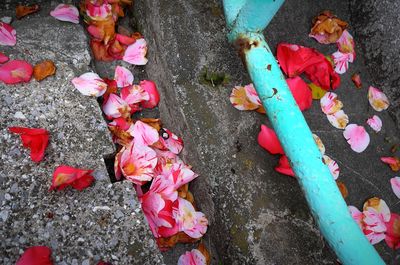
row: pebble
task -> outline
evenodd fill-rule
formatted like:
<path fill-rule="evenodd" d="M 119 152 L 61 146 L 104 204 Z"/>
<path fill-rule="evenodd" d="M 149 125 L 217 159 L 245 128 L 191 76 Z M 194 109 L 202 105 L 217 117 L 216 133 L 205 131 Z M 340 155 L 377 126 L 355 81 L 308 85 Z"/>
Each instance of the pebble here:
<path fill-rule="evenodd" d="M 65 221 L 67 221 L 71 218 L 67 215 L 65 215 L 61 218 Z"/>
<path fill-rule="evenodd" d="M 19 119 L 26 119 L 26 117 L 22 112 L 18 111 L 14 114 L 14 118 Z"/>
<path fill-rule="evenodd" d="M 4 221 L 2 222 L 6 222 L 9 216 L 9 212 L 8 210 L 4 210 L 0 212 L 0 218 Z"/>

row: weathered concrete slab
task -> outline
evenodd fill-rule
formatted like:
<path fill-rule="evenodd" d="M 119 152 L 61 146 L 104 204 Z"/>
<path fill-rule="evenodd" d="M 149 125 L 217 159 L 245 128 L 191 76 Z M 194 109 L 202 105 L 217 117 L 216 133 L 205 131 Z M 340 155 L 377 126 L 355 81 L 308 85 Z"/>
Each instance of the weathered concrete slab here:
<path fill-rule="evenodd" d="M 141 30 L 149 43 L 149 63 L 146 68 L 149 77 L 157 82 L 162 93 L 160 111 L 163 121 L 181 135 L 186 144 L 183 154 L 201 176 L 192 184 L 198 207 L 210 217 L 211 225 L 208 234 L 218 253 L 213 252 L 213 263 L 234 264 L 335 264 L 335 258 L 330 252 L 313 221 L 301 191 L 294 179 L 279 175 L 273 170 L 278 158 L 269 155 L 257 145 L 256 138 L 261 123 L 268 123 L 263 115 L 255 113 L 239 112 L 230 105 L 229 96 L 233 85 L 246 84 L 250 81 L 240 60 L 226 39 L 226 30 L 220 1 L 191 1 L 177 0 L 172 5 L 170 1 L 136 1 L 136 11 Z M 327 148 L 327 153 L 338 162 L 341 168 L 341 181 L 345 182 L 350 192 L 347 202 L 361 208 L 364 199 L 377 195 L 385 200 L 394 212 L 399 212 L 400 203 L 391 190 L 389 182 L 392 172 L 384 165 L 379 162 L 379 157 L 388 154 L 391 143 L 385 142 L 384 137 L 391 137 L 393 143 L 398 142 L 398 133 L 393 122 L 386 112 L 378 114 L 384 121 L 384 130 L 379 134 L 371 133 L 371 144 L 366 152 L 359 154 L 352 152 L 342 135 L 342 131 L 332 127 L 320 110 L 318 102 L 314 102 L 313 109 L 305 113 L 311 129 L 321 137 Z M 313 47 L 327 54 L 334 52 L 337 47 L 320 45 L 308 37 L 312 19 L 320 10 L 331 9 L 340 17 L 349 21 L 351 15 L 347 1 L 286 1 L 264 34 L 273 49 L 280 42 L 290 42 Z M 373 84 L 365 66 L 363 53 L 359 52 L 356 60 L 348 74 L 343 76 L 341 86 L 337 91 L 352 122 L 364 124 L 366 119 L 376 113 L 369 108 L 366 93 L 367 84 Z M 229 74 L 232 80 L 228 85 L 216 87 L 205 85 L 200 80 L 204 68 Z M 355 90 L 349 76 L 355 72 L 361 72 L 365 86 L 363 90 Z M 391 252 L 382 244 L 377 247 L 387 262 L 392 259 Z"/>
<path fill-rule="evenodd" d="M 101 259 L 110 261 L 114 264 L 163 264 L 162 257 L 158 251 L 143 215 L 132 186 L 128 182 L 111 184 L 104 163 L 103 156 L 114 152 L 114 147 L 96 99 L 82 96 L 72 85 L 70 81 L 74 77 L 88 71 L 91 59 L 83 26 L 58 21 L 48 15 L 50 10 L 56 6 L 56 2 L 47 5 L 43 4 L 41 12 L 12 23 L 17 32 L 17 45 L 13 47 L 2 47 L 1 51 L 13 58 L 24 59 L 33 64 L 44 59 L 52 59 L 57 67 L 57 74 L 39 83 L 33 80 L 28 84 L 9 86 L 0 83 L 0 206 L 1 239 L 0 256 L 0 264 L 14 264 L 25 248 L 34 245 L 46 245 L 52 248 L 56 264 L 93 264 Z M 53 170 L 59 164 L 64 164 L 77 167 L 95 169 L 96 184 L 81 192 L 69 189 L 59 192 L 49 192 Z M 17 135 L 11 135 L 6 128 L 10 126 L 43 127 L 50 131 L 51 137 L 44 161 L 36 165 L 31 161 L 27 150 L 23 148 Z M 2 9 L 1 16 L 14 12 Z"/>

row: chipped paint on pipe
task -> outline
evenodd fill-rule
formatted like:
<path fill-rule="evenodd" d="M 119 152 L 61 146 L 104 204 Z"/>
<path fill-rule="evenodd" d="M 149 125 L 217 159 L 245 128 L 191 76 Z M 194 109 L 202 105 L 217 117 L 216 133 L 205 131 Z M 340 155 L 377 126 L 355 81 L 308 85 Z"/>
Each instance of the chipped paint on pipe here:
<path fill-rule="evenodd" d="M 283 1 L 265 0 L 247 0 L 245 4 L 240 0 L 224 0 L 225 13 L 230 14 L 230 5 L 237 8 L 233 10 L 235 19 L 227 24 L 231 31 L 228 37 L 236 46 L 245 64 L 259 96 L 262 101 L 268 117 L 282 145 L 301 186 L 313 215 L 323 235 L 342 262 L 347 265 L 376 265 L 385 264 L 374 248 L 368 241 L 351 216 L 339 190 L 328 168 L 322 161 L 321 155 L 314 141 L 310 130 L 288 87 L 284 77 L 276 61 L 263 36 L 259 27 L 262 25 L 266 26 L 279 8 Z M 260 5 L 269 3 L 273 12 L 266 12 L 265 23 L 259 18 L 255 19 L 255 27 L 251 26 L 253 20 L 248 11 L 255 10 L 260 7 L 255 14 L 259 14 L 267 5 Z M 241 15 L 242 10 L 246 10 L 246 14 Z M 238 2 L 236 6 L 231 3 Z M 241 27 L 240 23 L 245 23 Z"/>

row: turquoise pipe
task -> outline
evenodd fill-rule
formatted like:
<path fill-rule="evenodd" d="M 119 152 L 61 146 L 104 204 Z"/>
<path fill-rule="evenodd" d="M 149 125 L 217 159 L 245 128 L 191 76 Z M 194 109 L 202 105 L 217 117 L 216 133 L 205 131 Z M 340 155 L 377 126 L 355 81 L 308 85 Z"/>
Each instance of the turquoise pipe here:
<path fill-rule="evenodd" d="M 283 1 L 263 0 L 249 0 L 245 1 L 225 0 L 224 5 L 225 12 L 230 19 L 228 26 L 230 30 L 228 37 L 237 47 L 265 109 L 268 117 L 279 139 L 302 188 L 312 213 L 323 235 L 342 263 L 352 265 L 376 265 L 385 264 L 375 249 L 369 242 L 349 213 L 347 206 L 327 166 L 323 163 L 320 152 L 314 141 L 310 130 L 288 87 L 284 77 L 274 57 L 263 36 L 261 26 L 266 26 L 275 14 L 261 8 L 271 7 L 276 13 Z M 262 23 L 260 16 L 256 18 L 250 14 L 248 10 L 253 10 L 256 14 L 266 14 L 263 18 L 268 23 Z M 246 14 L 240 14 L 243 10 Z"/>

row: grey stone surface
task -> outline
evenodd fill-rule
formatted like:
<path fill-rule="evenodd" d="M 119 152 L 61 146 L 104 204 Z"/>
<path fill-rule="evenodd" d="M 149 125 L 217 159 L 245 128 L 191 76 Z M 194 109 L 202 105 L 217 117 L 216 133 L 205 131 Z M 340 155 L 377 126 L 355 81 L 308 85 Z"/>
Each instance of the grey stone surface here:
<path fill-rule="evenodd" d="M 396 121 L 398 127 L 400 128 L 400 67 L 399 63 L 400 57 L 400 2 L 388 0 L 379 1 L 367 0 L 350 0 L 352 16 L 351 21 L 364 54 L 368 70 L 371 74 L 372 78 L 376 85 L 383 89 L 392 101 L 392 105 L 389 110 Z"/>
<path fill-rule="evenodd" d="M 58 21 L 48 15 L 50 10 L 56 6 L 56 2 L 41 5 L 41 12 L 12 23 L 17 32 L 17 45 L 13 47 L 2 47 L 1 51 L 8 55 L 13 59 L 24 59 L 33 64 L 45 59 L 52 59 L 57 67 L 56 75 L 39 83 L 34 80 L 26 84 L 12 85 L 0 84 L 0 228 L 0 264 L 14 264 L 25 248 L 35 245 L 46 245 L 51 247 L 56 264 L 94 264 L 101 259 L 116 264 L 162 264 L 163 260 L 156 246 L 140 208 L 132 185 L 126 182 L 111 184 L 104 163 L 103 156 L 113 153 L 115 149 L 96 99 L 82 96 L 71 84 L 72 78 L 90 70 L 89 66 L 91 59 L 83 26 Z M 53 170 L 62 164 L 83 168 L 95 169 L 95 185 L 81 192 L 70 189 L 58 192 L 49 192 Z M 19 137 L 8 132 L 8 126 L 42 127 L 50 131 L 51 138 L 44 160 L 38 164 L 31 161 L 27 150 L 22 147 Z M 1 9 L 0 15 L 13 15 L 14 9 Z"/>
<path fill-rule="evenodd" d="M 217 248 L 212 248 L 213 264 L 335 264 L 335 257 L 330 252 L 313 221 L 299 186 L 294 179 L 277 174 L 273 169 L 278 159 L 268 154 L 257 145 L 256 138 L 261 123 L 268 123 L 263 115 L 251 112 L 240 112 L 233 108 L 229 101 L 229 95 L 233 86 L 250 82 L 246 72 L 232 47 L 226 40 L 226 30 L 220 1 L 179 1 L 149 1 L 136 2 L 135 9 L 140 20 L 139 28 L 149 42 L 149 62 L 146 68 L 149 77 L 157 82 L 162 93 L 160 111 L 164 123 L 182 135 L 185 142 L 184 156 L 201 176 L 191 185 L 198 206 L 211 219 L 208 237 Z M 342 84 L 337 91 L 352 122 L 365 125 L 365 119 L 377 113 L 383 119 L 384 129 L 378 135 L 367 128 L 371 136 L 371 144 L 363 154 L 355 154 L 342 136 L 342 131 L 332 127 L 319 108 L 319 102 L 314 102 L 313 108 L 304 114 L 312 130 L 321 137 L 327 148 L 327 153 L 338 162 L 341 169 L 340 180 L 346 184 L 350 193 L 347 202 L 360 208 L 367 198 L 377 196 L 384 198 L 393 212 L 399 212 L 400 204 L 390 188 L 389 179 L 393 174 L 387 167 L 379 162 L 380 156 L 389 154 L 390 145 L 398 142 L 398 132 L 393 121 L 386 112 L 376 113 L 368 105 L 366 87 L 373 84 L 365 65 L 363 52 L 359 52 L 356 60 L 348 73 L 342 76 Z M 336 51 L 335 45 L 323 46 L 308 37 L 312 19 L 320 10 L 329 9 L 348 22 L 351 15 L 347 1 L 293 1 L 286 2 L 265 32 L 266 38 L 273 50 L 278 42 L 291 42 L 316 48 L 327 55 Z M 215 87 L 201 83 L 201 73 L 205 67 L 212 71 L 222 72 L 231 75 L 231 82 L 225 86 Z M 361 72 L 364 84 L 363 90 L 356 90 L 350 79 L 353 72 Z M 386 261 L 393 261 L 392 252 L 383 243 L 376 246 Z M 389 136 L 390 142 L 384 141 Z"/>

